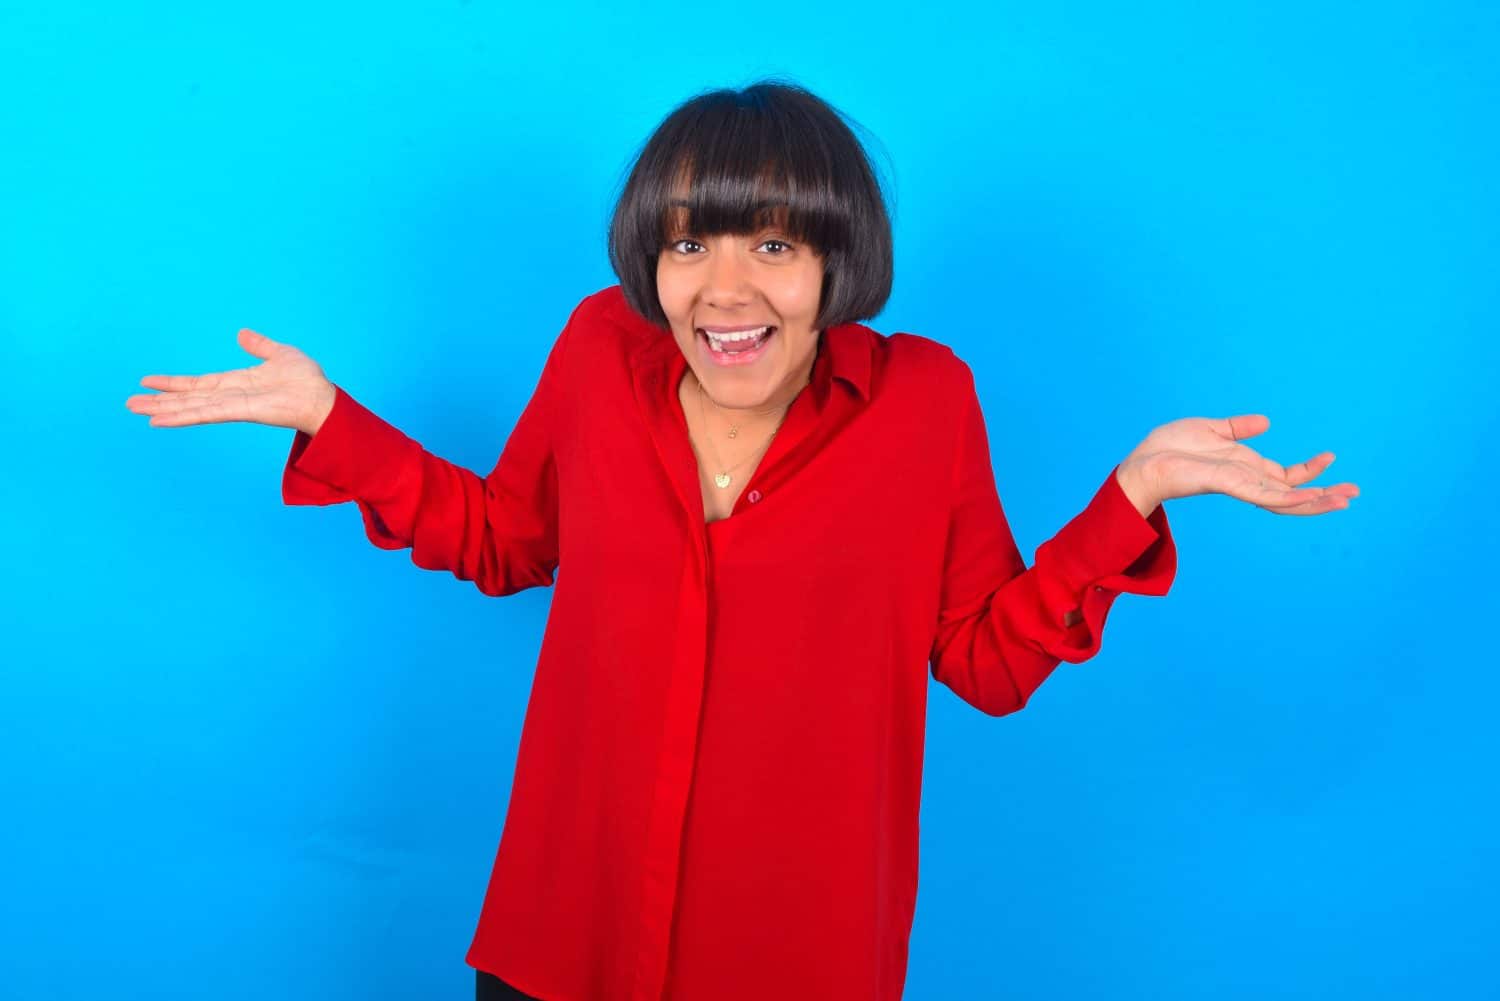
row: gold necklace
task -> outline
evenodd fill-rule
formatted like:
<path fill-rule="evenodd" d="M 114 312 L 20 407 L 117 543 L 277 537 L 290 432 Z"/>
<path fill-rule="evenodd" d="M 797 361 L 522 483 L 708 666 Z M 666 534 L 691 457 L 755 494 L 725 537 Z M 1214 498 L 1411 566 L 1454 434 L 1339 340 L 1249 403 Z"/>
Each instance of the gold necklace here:
<path fill-rule="evenodd" d="M 694 377 L 699 390 L 700 410 L 700 418 L 705 430 L 704 438 L 713 454 L 714 464 L 721 467 L 721 471 L 712 477 L 716 487 L 723 489 L 728 488 L 732 480 L 730 473 L 752 459 L 757 458 L 757 452 L 728 468 L 722 468 L 722 463 L 711 441 L 711 436 L 707 434 L 706 414 L 703 408 L 703 400 L 706 396 L 702 383 Z M 789 403 L 777 421 L 760 450 L 761 455 L 769 446 L 790 408 Z M 738 425 L 732 423 L 727 437 L 736 438 L 738 433 Z"/>

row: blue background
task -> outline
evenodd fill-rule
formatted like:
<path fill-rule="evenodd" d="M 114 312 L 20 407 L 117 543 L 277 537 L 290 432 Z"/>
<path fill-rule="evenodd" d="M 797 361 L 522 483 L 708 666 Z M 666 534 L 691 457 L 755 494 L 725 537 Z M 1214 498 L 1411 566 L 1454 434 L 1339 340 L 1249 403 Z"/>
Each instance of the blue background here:
<path fill-rule="evenodd" d="M 488 471 L 534 385 L 548 347 L 578 299 L 611 283 L 603 227 L 632 153 L 671 107 L 701 90 L 783 73 L 847 112 L 865 129 L 893 196 L 898 277 L 878 331 L 913 331 L 950 344 L 976 371 L 1010 526 L 1028 559 L 1152 427 L 1183 416 L 1265 412 L 1274 423 L 1252 446 L 1284 464 L 1336 451 L 1323 483 L 1359 483 L 1351 509 L 1316 518 L 1280 517 L 1220 495 L 1168 501 L 1181 566 L 1170 596 L 1117 602 L 1100 655 L 1057 670 L 1021 713 L 989 719 L 933 685 L 920 879 L 908 999 L 1492 998 L 1500 995 L 1496 792 L 1495 501 L 1499 16 L 1477 3 L 1229 3 L 723 6 L 419 4 L 96 5 L 10 0 L 0 10 L 0 341 L 9 384 L 0 401 L 9 454 L 0 492 L 7 533 L 0 710 L 0 996 L 7 998 L 465 998 L 474 990 L 464 960 L 500 831 L 549 590 L 498 600 L 366 543 L 354 507 L 284 508 L 278 491 L 291 431 L 244 424 L 157 430 L 122 405 L 143 374 L 211 372 L 255 363 L 234 340 L 242 325 L 299 346 L 373 410 L 451 461 Z"/>

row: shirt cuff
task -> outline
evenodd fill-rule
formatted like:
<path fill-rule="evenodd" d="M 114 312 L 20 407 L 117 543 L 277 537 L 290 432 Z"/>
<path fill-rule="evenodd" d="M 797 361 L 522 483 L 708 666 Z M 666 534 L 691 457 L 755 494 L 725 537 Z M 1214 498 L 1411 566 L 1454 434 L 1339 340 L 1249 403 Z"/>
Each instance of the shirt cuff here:
<path fill-rule="evenodd" d="M 381 496 L 399 473 L 399 461 L 414 442 L 402 432 L 360 404 L 336 384 L 334 405 L 315 435 L 298 430 L 295 434 L 283 472 L 282 487 L 283 502 L 288 505 L 331 504 L 357 498 Z"/>
<path fill-rule="evenodd" d="M 1092 585 L 1140 594 L 1165 595 L 1175 574 L 1175 548 L 1162 504 L 1158 506 L 1144 518 L 1120 487 L 1115 466 L 1085 508 L 1041 547 L 1050 550 L 1044 557 L 1039 551 L 1037 562 L 1048 562 L 1071 593 L 1079 594 Z"/>

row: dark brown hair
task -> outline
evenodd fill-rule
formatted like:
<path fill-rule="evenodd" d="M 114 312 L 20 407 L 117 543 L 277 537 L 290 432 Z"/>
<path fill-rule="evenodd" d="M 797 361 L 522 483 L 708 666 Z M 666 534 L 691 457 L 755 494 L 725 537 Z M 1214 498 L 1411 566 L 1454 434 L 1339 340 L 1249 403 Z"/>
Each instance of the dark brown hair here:
<path fill-rule="evenodd" d="M 608 254 L 627 301 L 636 312 L 658 326 L 669 326 L 657 296 L 656 273 L 659 255 L 668 244 L 674 217 L 691 235 L 746 234 L 773 223 L 824 257 L 824 271 L 816 329 L 875 317 L 888 301 L 893 281 L 892 235 L 881 187 L 865 150 L 850 127 L 858 124 L 799 85 L 763 79 L 741 89 L 715 89 L 689 99 L 666 115 L 636 157 L 608 227 Z M 686 205 L 672 211 L 671 196 L 687 190 Z"/>

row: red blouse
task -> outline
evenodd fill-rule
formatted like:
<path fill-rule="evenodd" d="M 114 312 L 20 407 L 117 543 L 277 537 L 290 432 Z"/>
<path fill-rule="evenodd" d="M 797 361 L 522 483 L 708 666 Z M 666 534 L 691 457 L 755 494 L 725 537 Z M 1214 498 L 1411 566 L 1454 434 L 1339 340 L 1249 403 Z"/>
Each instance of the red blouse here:
<path fill-rule="evenodd" d="M 1164 596 L 1176 572 L 1176 550 L 1161 506 L 1143 519 L 1110 473 L 1087 507 L 1023 563 L 1000 507 L 972 371 L 947 346 L 911 333 L 884 335 L 855 322 L 824 330 L 809 385 L 796 399 L 729 518 L 706 523 L 696 462 L 676 390 L 688 364 L 668 331 L 644 321 L 614 285 L 587 297 L 573 310 L 495 467 L 485 478 L 433 455 L 342 391 L 316 436 L 297 432 L 282 478 L 286 504 L 357 503 L 369 541 L 498 596 L 557 582 L 522 731 L 507 818 L 467 963 L 546 1001 L 898 1000 L 902 992 L 918 882 L 918 828 L 929 664 L 933 676 L 983 713 L 1014 713 L 1062 660 L 1077 664 L 1096 654 L 1109 607 L 1120 592 Z"/>

